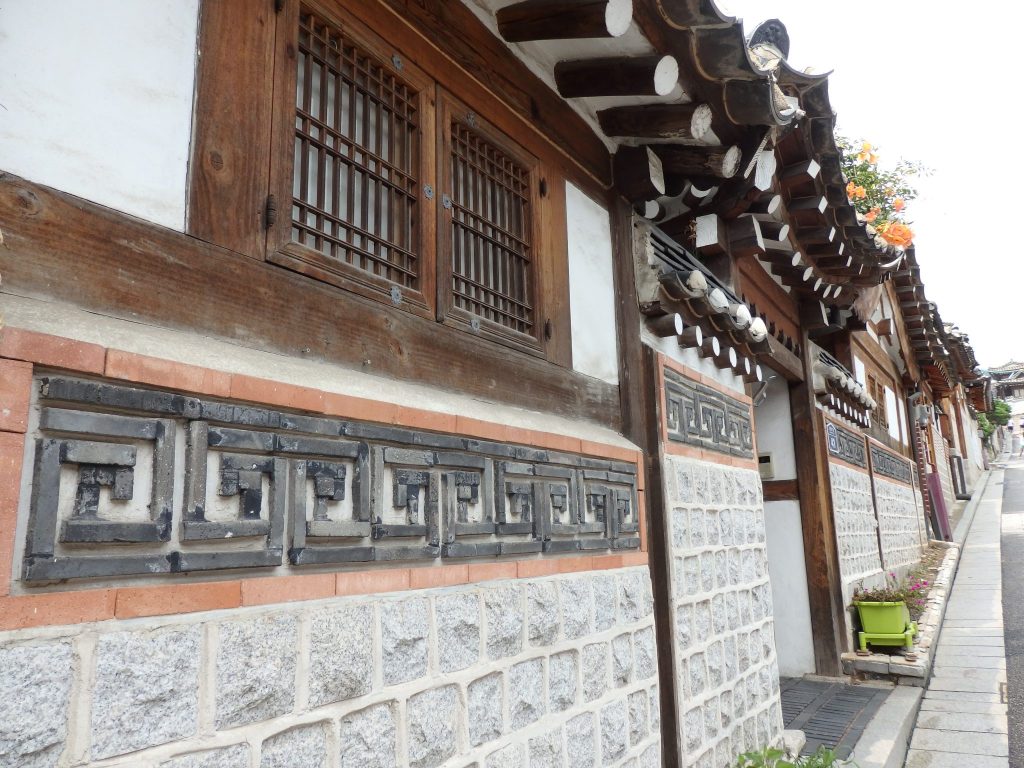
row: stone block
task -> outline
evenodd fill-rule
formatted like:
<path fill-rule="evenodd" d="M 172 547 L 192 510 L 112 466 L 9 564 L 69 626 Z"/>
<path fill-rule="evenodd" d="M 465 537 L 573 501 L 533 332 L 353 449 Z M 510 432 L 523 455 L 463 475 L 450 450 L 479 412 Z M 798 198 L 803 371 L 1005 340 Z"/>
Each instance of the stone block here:
<path fill-rule="evenodd" d="M 374 705 L 342 717 L 340 724 L 340 768 L 397 768 L 396 742 L 395 701 Z"/>
<path fill-rule="evenodd" d="M 201 656 L 201 626 L 190 626 L 182 629 L 112 633 L 99 636 L 95 653 L 96 661 L 91 710 L 91 756 L 93 760 L 122 754 L 192 736 L 197 731 L 198 713 L 199 662 Z"/>
<path fill-rule="evenodd" d="M 546 703 L 544 693 L 544 679 L 543 660 L 538 658 L 518 663 L 509 670 L 509 700 L 511 727 L 516 730 L 536 721 L 546 712 Z"/>
<path fill-rule="evenodd" d="M 710 637 L 712 632 L 711 600 L 705 600 L 698 603 L 694 607 L 694 636 L 697 643 L 700 644 L 706 643 Z"/>
<path fill-rule="evenodd" d="M 635 679 L 644 680 L 653 677 L 657 674 L 657 650 L 653 626 L 637 631 L 633 636 L 633 642 L 635 658 Z"/>
<path fill-rule="evenodd" d="M 712 591 L 715 587 L 715 572 L 714 553 L 710 552 L 705 552 L 700 555 L 700 591 L 707 593 Z"/>
<path fill-rule="evenodd" d="M 714 554 L 715 586 L 719 589 L 727 587 L 729 578 L 728 573 L 728 563 L 726 551 L 722 550 L 717 550 Z"/>
<path fill-rule="evenodd" d="M 718 707 L 718 699 L 713 697 L 707 701 L 702 705 L 702 710 L 704 722 L 704 730 L 705 736 L 708 741 L 713 741 L 717 736 L 721 725 Z M 767 739 L 761 743 L 768 744 Z"/>
<path fill-rule="evenodd" d="M 632 681 L 634 664 L 631 636 L 627 633 L 614 638 L 611 645 L 612 649 L 612 676 L 613 684 L 617 687 L 628 685 Z"/>
<path fill-rule="evenodd" d="M 481 636 L 480 621 L 480 599 L 476 592 L 447 595 L 439 597 L 435 600 L 435 616 L 437 632 L 437 643 L 440 666 L 443 672 L 451 672 L 464 669 L 479 661 Z"/>
<path fill-rule="evenodd" d="M 528 639 L 531 645 L 538 646 L 550 646 L 558 639 L 560 627 L 560 609 L 557 588 L 555 582 L 548 580 L 530 583 L 527 590 Z"/>
<path fill-rule="evenodd" d="M 159 768 L 249 768 L 250 762 L 250 747 L 244 743 L 228 747 L 180 755 L 159 764 Z"/>
<path fill-rule="evenodd" d="M 548 670 L 548 707 L 550 712 L 559 712 L 570 708 L 575 704 L 577 695 L 577 684 L 579 664 L 579 652 L 572 650 L 550 656 Z"/>
<path fill-rule="evenodd" d="M 428 662 L 428 601 L 424 598 L 382 602 L 380 607 L 381 623 L 383 676 L 385 685 L 391 685 L 418 679 L 426 675 Z"/>
<path fill-rule="evenodd" d="M 685 604 L 677 606 L 675 620 L 675 637 L 678 648 L 678 652 L 682 655 L 686 654 L 693 644 L 693 614 L 694 610 L 692 605 Z"/>
<path fill-rule="evenodd" d="M 639 761 L 639 768 L 660 768 L 661 764 L 661 747 L 660 742 L 650 745 L 641 755 Z M 722 765 L 728 764 L 723 761 Z"/>
<path fill-rule="evenodd" d="M 608 665 L 609 643 L 596 643 L 588 645 L 583 648 L 582 663 L 582 672 L 584 699 L 589 702 L 601 697 L 609 688 Z"/>
<path fill-rule="evenodd" d="M 619 585 L 620 610 L 623 620 L 630 623 L 635 622 L 651 614 L 653 610 L 653 596 L 648 571 L 644 569 L 636 569 L 618 577 Z"/>
<path fill-rule="evenodd" d="M 658 686 L 656 685 L 648 689 L 649 708 L 650 718 L 650 726 L 652 731 L 657 732 L 660 727 L 660 694 Z"/>
<path fill-rule="evenodd" d="M 642 689 L 629 695 L 628 702 L 630 733 L 630 745 L 635 746 L 641 742 L 648 735 L 648 693 Z"/>
<path fill-rule="evenodd" d="M 488 755 L 485 764 L 486 768 L 522 768 L 525 751 L 524 745 L 516 743 L 508 745 Z"/>
<path fill-rule="evenodd" d="M 707 666 L 709 687 L 713 689 L 719 688 L 725 681 L 722 645 L 720 641 L 711 644 L 706 651 L 706 660 Z"/>
<path fill-rule="evenodd" d="M 314 708 L 369 693 L 372 687 L 373 659 L 373 614 L 368 605 L 348 608 L 335 608 L 316 611 L 311 617 L 310 634 L 309 705 Z"/>
<path fill-rule="evenodd" d="M 260 618 L 224 622 L 219 625 L 219 643 L 216 662 L 216 723 L 219 730 L 272 718 L 291 712 L 294 706 L 294 697 L 298 626 L 297 618 L 289 613 Z"/>
<path fill-rule="evenodd" d="M 695 697 L 702 693 L 707 687 L 707 670 L 705 661 L 705 657 L 703 653 L 694 653 L 688 660 L 688 670 L 687 677 L 690 695 Z"/>
<path fill-rule="evenodd" d="M 583 637 L 592 632 L 592 615 L 594 611 L 594 598 L 589 577 L 573 578 L 559 582 L 559 592 L 562 618 L 564 623 L 564 634 L 567 639 L 575 639 Z"/>
<path fill-rule="evenodd" d="M 697 595 L 701 590 L 700 577 L 700 557 L 695 555 L 683 558 L 683 576 L 682 583 L 677 584 L 677 588 L 683 593 L 689 596 Z"/>
<path fill-rule="evenodd" d="M 407 705 L 407 719 L 408 723 L 407 742 L 409 768 L 434 768 L 456 753 L 459 725 L 459 715 L 461 711 L 458 687 L 453 684 L 439 688 L 430 689 L 411 697 Z"/>
<path fill-rule="evenodd" d="M 701 709 L 698 706 L 687 711 L 684 716 L 683 727 L 683 732 L 685 735 L 685 747 L 687 752 L 693 753 L 700 749 L 704 743 L 703 717 Z"/>
<path fill-rule="evenodd" d="M 602 575 L 592 578 L 592 586 L 594 595 L 595 611 L 595 630 L 599 632 L 609 629 L 616 624 L 618 600 L 618 591 L 615 577 L 610 575 Z"/>
<path fill-rule="evenodd" d="M 596 747 L 596 734 L 593 713 L 587 712 L 570 719 L 565 727 L 566 752 L 568 768 L 594 768 L 597 756 Z"/>
<path fill-rule="evenodd" d="M 522 589 L 517 586 L 504 586 L 486 590 L 484 598 L 486 626 L 486 638 L 487 656 L 491 659 L 499 659 L 518 654 L 522 651 L 524 621 L 522 603 Z"/>
<path fill-rule="evenodd" d="M 602 764 L 608 765 L 624 756 L 628 748 L 628 734 L 629 722 L 626 701 L 618 700 L 603 707 L 600 712 L 601 752 Z"/>
<path fill-rule="evenodd" d="M 528 755 L 528 768 L 561 768 L 563 764 L 562 759 L 562 728 L 555 728 L 529 740 Z"/>
<path fill-rule="evenodd" d="M 260 768 L 292 768 L 297 765 L 306 768 L 327 768 L 329 762 L 327 729 L 331 726 L 326 722 L 293 728 L 275 735 L 263 741 Z"/>
<path fill-rule="evenodd" d="M 688 520 L 688 530 L 691 549 L 699 549 L 704 547 L 706 543 L 706 531 L 704 510 L 699 509 L 694 509 L 689 511 Z"/>
<path fill-rule="evenodd" d="M 688 549 L 690 545 L 688 532 L 689 528 L 688 511 L 685 509 L 675 509 L 672 513 L 672 535 L 673 547 L 678 550 Z"/>
<path fill-rule="evenodd" d="M 727 629 L 728 623 L 727 606 L 725 596 L 720 593 L 713 596 L 711 603 L 712 619 L 712 625 L 714 634 L 719 635 L 724 634 Z"/>
<path fill-rule="evenodd" d="M 501 673 L 494 673 L 474 681 L 468 685 L 468 727 L 470 743 L 475 746 L 494 740 L 504 732 L 503 713 L 504 693 Z"/>
<path fill-rule="evenodd" d="M 14 645 L 0 648 L 0 718 L 0 765 L 19 766 L 23 768 L 42 768 L 56 765 L 63 750 L 68 716 L 69 697 L 73 672 L 73 655 L 70 642 L 56 642 L 42 645 L 28 646 Z"/>

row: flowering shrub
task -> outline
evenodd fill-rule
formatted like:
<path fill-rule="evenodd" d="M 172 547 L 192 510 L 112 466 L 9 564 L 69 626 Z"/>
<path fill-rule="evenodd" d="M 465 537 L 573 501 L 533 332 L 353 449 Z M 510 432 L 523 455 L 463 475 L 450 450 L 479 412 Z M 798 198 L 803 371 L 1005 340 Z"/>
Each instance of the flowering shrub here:
<path fill-rule="evenodd" d="M 899 580 L 894 573 L 890 572 L 887 576 L 885 586 L 866 588 L 862 584 L 857 586 L 853 595 L 853 602 L 905 602 L 913 619 L 917 619 L 923 612 L 926 605 L 929 588 L 929 582 L 919 573 L 913 572 L 905 578 Z"/>
<path fill-rule="evenodd" d="M 927 170 L 923 165 L 902 160 L 891 170 L 882 170 L 878 164 L 879 155 L 878 148 L 865 141 L 854 142 L 838 136 L 837 143 L 842 153 L 841 169 L 847 182 L 846 192 L 852 205 L 888 244 L 904 248 L 912 244 L 914 233 L 904 220 L 906 201 L 916 198 L 918 192 L 910 183 L 913 177 L 926 174 Z"/>
<path fill-rule="evenodd" d="M 736 768 L 839 768 L 839 766 L 854 766 L 854 764 L 840 759 L 832 749 L 822 746 L 813 754 L 791 759 L 780 749 L 766 748 L 756 752 L 750 752 L 740 755 L 736 764 Z"/>

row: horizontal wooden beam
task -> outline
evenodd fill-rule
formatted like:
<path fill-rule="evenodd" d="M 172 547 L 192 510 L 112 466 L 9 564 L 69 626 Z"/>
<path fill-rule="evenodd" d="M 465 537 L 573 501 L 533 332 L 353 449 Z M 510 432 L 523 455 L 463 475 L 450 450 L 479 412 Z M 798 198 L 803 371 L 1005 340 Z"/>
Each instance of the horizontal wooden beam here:
<path fill-rule="evenodd" d="M 582 418 L 617 430 L 621 422 L 618 388 L 535 357 L 381 303 L 369 300 L 282 268 L 268 264 L 9 175 L 0 175 L 0 214 L 6 247 L 0 247 L 0 267 L 4 291 L 71 304 L 95 313 L 225 339 L 252 348 L 271 350 L 297 358 L 325 361 L 354 369 L 566 416 Z"/>
<path fill-rule="evenodd" d="M 763 497 L 765 502 L 793 500 L 800 500 L 798 481 L 795 479 L 789 479 L 787 480 L 768 480 L 762 481 Z"/>
<path fill-rule="evenodd" d="M 565 98 L 604 97 L 613 96 L 668 96 L 679 83 L 679 69 L 677 60 L 670 56 L 611 57 L 557 62 L 554 69 L 554 77 L 559 94 Z"/>
<path fill-rule="evenodd" d="M 546 40 L 620 37 L 627 31 L 632 21 L 632 0 L 525 0 L 502 8 L 497 13 L 497 21 L 500 35 L 508 42 L 520 42 Z"/>

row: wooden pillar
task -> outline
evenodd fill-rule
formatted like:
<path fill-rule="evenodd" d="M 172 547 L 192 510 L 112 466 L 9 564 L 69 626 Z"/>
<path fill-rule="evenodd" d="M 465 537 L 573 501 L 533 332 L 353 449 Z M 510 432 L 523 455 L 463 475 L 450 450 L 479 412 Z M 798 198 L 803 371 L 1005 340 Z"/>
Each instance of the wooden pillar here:
<path fill-rule="evenodd" d="M 816 671 L 819 675 L 842 676 L 840 656 L 846 644 L 847 621 L 842 594 L 823 421 L 817 409 L 814 391 L 810 339 L 804 330 L 801 339 L 804 380 L 790 386 L 790 400 L 809 602 Z"/>
<path fill-rule="evenodd" d="M 656 643 L 658 656 L 662 746 L 662 765 L 668 768 L 680 768 L 678 715 L 685 706 L 676 696 L 675 637 L 671 611 L 672 559 L 670 549 L 671 535 L 663 491 L 660 428 L 662 417 L 662 397 L 659 385 L 658 357 L 655 351 L 642 343 L 639 333 L 640 315 L 637 304 L 632 252 L 633 244 L 632 211 L 625 201 L 612 197 L 609 201 L 612 220 L 617 331 L 619 354 L 619 381 L 623 434 L 642 449 L 644 457 L 644 477 L 648 554 L 654 602 Z"/>

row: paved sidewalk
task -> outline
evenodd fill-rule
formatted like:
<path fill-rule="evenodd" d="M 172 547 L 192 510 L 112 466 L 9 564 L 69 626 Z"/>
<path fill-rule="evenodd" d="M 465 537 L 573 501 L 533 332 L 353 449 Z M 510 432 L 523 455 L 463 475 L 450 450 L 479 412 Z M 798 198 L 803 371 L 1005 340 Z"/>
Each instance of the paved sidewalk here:
<path fill-rule="evenodd" d="M 1003 631 L 1000 531 L 1003 484 L 1003 470 L 996 470 L 986 486 L 963 550 L 937 647 L 931 681 L 925 693 L 905 764 L 907 768 L 1009 768 L 1006 693 L 1006 664 Z"/>

